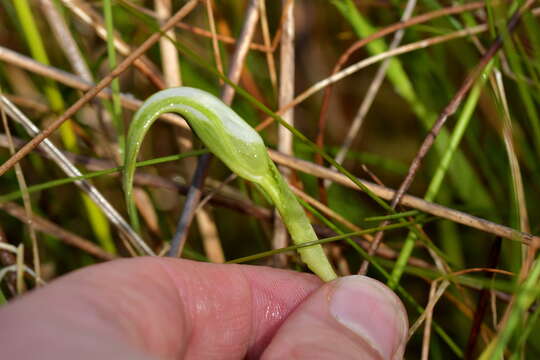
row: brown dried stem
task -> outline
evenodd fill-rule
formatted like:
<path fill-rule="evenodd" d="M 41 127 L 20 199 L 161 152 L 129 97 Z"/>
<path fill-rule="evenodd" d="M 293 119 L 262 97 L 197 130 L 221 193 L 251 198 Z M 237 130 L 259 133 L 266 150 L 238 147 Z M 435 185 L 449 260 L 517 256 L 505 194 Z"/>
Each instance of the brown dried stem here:
<path fill-rule="evenodd" d="M 461 87 L 443 110 L 428 133 L 415 157 L 412 162 L 405 178 L 399 187 L 391 201 L 390 206 L 395 209 L 412 183 L 425 157 L 432 146 L 437 136 L 449 117 L 454 114 L 461 104 L 462 101 L 484 69 L 493 58 L 502 46 L 503 38 L 501 33 L 482 57 L 478 64 L 464 81 Z M 517 26 L 522 15 L 532 4 L 535 0 L 528 0 L 523 6 L 514 13 L 508 22 L 507 27 L 508 33 L 512 33 Z M 384 231 L 377 233 L 368 253 L 371 255 L 382 240 Z M 369 266 L 369 262 L 365 260 L 360 267 L 359 274 L 365 274 Z M 389 221 L 385 221 L 379 226 L 385 226 L 389 224 Z"/>
<path fill-rule="evenodd" d="M 176 257 L 180 257 L 193 219 L 195 210 L 201 198 L 201 190 L 209 168 L 212 158 L 212 154 L 205 154 L 198 159 L 197 166 L 193 179 L 185 201 L 181 217 L 179 220 L 176 231 L 171 242 L 171 247 L 166 255 Z M 256 24 L 259 16 L 258 4 L 258 0 L 251 0 L 247 9 L 243 29 L 238 41 L 238 45 L 232 59 L 228 74 L 229 80 L 236 85 L 240 79 L 244 62 L 248 52 L 250 43 L 254 33 Z M 231 85 L 226 84 L 223 89 L 221 98 L 224 103 L 230 105 L 234 97 L 235 90 Z"/>
<path fill-rule="evenodd" d="M 92 7 L 87 3 L 80 0 L 62 0 L 63 4 L 68 8 L 81 20 L 93 28 L 96 32 L 98 36 L 107 42 L 107 31 L 105 27 L 104 22 L 100 14 L 94 11 Z M 144 76 L 159 89 L 165 88 L 165 84 L 156 70 L 156 67 L 146 56 L 142 55 L 133 61 L 133 66 L 139 70 Z M 134 51 L 126 42 L 122 40 L 118 34 L 114 34 L 114 45 L 118 52 L 124 56 L 128 56 Z"/>
<path fill-rule="evenodd" d="M 0 176 L 2 175 L 31 151 L 41 142 L 48 137 L 66 121 L 70 118 L 84 105 L 94 98 L 99 92 L 107 87 L 111 82 L 115 78 L 123 72 L 137 59 L 159 40 L 162 34 L 171 28 L 178 21 L 189 13 L 197 4 L 199 0 L 191 0 L 185 5 L 157 32 L 152 35 L 131 54 L 125 59 L 110 73 L 95 86 L 64 112 L 64 114 L 56 119 L 38 135 L 31 140 L 16 153 L 8 159 L 5 163 L 0 166 Z"/>
<path fill-rule="evenodd" d="M 435 203 L 429 202 L 417 197 L 405 194 L 400 202 L 401 205 L 412 208 L 470 227 L 511 240 L 518 241 L 528 244 L 535 242 L 540 242 L 540 237 L 513 229 L 466 213 L 443 206 Z M 311 175 L 327 179 L 356 190 L 361 190 L 355 183 L 346 176 L 340 173 L 307 161 L 287 156 L 276 151 L 269 150 L 269 154 L 273 161 L 279 164 L 284 165 Z M 383 199 L 389 200 L 395 197 L 396 190 L 378 185 L 358 178 L 371 192 Z"/>
<path fill-rule="evenodd" d="M 42 232 L 58 238 L 65 243 L 69 245 L 80 249 L 91 255 L 103 260 L 112 260 L 115 256 L 109 253 L 108 253 L 90 241 L 64 229 L 46 219 L 35 214 L 33 214 L 31 219 L 28 219 L 24 208 L 12 202 L 5 203 L 0 203 L 0 208 L 12 216 L 17 218 L 26 224 L 30 220 L 36 229 Z"/>

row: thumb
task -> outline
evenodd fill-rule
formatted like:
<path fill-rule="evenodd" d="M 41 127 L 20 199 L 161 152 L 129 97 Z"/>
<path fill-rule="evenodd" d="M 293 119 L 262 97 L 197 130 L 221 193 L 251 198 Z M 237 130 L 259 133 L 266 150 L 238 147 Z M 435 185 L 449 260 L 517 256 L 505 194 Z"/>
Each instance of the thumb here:
<path fill-rule="evenodd" d="M 306 358 L 324 359 L 329 358 L 350 359 L 350 358 L 395 360 L 403 358 L 408 328 L 407 316 L 403 305 L 395 293 L 378 281 L 364 276 L 349 276 L 338 279 L 326 284 L 311 295 L 294 311 L 282 325 L 263 355 L 263 359 Z"/>

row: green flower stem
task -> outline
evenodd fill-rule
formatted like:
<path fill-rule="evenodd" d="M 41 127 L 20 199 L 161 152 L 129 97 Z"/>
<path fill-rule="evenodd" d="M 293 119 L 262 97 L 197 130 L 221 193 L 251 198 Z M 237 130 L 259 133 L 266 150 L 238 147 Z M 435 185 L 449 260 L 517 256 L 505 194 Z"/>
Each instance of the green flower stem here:
<path fill-rule="evenodd" d="M 272 161 L 268 162 L 272 177 L 265 177 L 265 180 L 259 184 L 269 196 L 276 207 L 281 217 L 289 232 L 294 243 L 298 245 L 318 239 L 303 209 Z M 320 245 L 297 249 L 303 262 L 307 264 L 310 269 L 325 281 L 331 281 L 337 277 L 332 267 L 328 261 L 321 246 Z"/>
<path fill-rule="evenodd" d="M 152 124 L 162 114 L 172 112 L 182 115 L 204 144 L 237 175 L 256 184 L 265 192 L 276 207 L 289 231 L 295 244 L 318 240 L 304 211 L 268 156 L 266 147 L 260 135 L 231 109 L 213 95 L 198 89 L 186 87 L 165 89 L 148 98 L 135 115 L 129 129 L 126 145 L 123 182 L 127 206 L 132 224 L 137 230 L 138 218 L 132 196 L 133 182 L 136 159 L 144 137 Z M 321 246 L 316 245 L 298 250 L 302 259 L 315 274 L 325 281 L 329 281 L 337 277 Z"/>

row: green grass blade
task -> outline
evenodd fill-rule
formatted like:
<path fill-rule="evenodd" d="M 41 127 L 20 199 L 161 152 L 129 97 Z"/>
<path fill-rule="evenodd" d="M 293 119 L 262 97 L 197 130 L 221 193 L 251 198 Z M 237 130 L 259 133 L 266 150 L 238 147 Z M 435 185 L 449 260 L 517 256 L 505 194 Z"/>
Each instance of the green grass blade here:
<path fill-rule="evenodd" d="M 125 149 L 125 143 L 124 128 L 122 118 L 122 108 L 120 94 L 120 87 L 119 78 L 114 78 L 111 83 L 112 97 L 112 120 L 117 134 L 120 153 L 120 157 L 122 157 Z M 114 33 L 113 14 L 111 0 L 103 0 L 103 8 L 107 33 L 107 51 L 109 67 L 112 70 L 117 66 Z"/>
<path fill-rule="evenodd" d="M 471 204 L 473 208 L 491 209 L 493 204 L 491 198 L 484 189 L 473 168 L 462 152 L 458 151 L 451 166 L 450 176 L 462 200 Z M 430 129 L 436 118 L 436 114 L 429 110 L 418 97 L 410 80 L 401 63 L 398 59 L 392 59 L 388 68 L 388 78 L 394 87 L 395 91 L 410 104 L 411 108 L 426 130 Z M 370 24 L 366 17 L 361 14 L 352 0 L 333 0 L 332 2 L 343 16 L 351 25 L 359 38 L 364 38 L 375 32 L 375 28 Z M 441 158 L 449 144 L 449 138 L 448 131 L 443 127 L 434 145 L 435 150 Z M 387 47 L 383 39 L 376 39 L 365 46 L 372 55 L 386 51 Z"/>
<path fill-rule="evenodd" d="M 483 86 L 488 75 L 493 68 L 494 62 L 490 62 L 483 73 L 479 78 L 480 79 L 470 92 L 466 100 L 462 111 L 450 139 L 450 144 L 432 178 L 429 185 L 426 193 L 424 199 L 428 201 L 433 201 L 438 193 L 440 189 L 450 164 L 455 154 L 475 109 Z M 417 237 L 415 232 L 409 232 L 391 275 L 388 285 L 393 289 L 398 284 L 408 260 L 412 253 Z"/>
<path fill-rule="evenodd" d="M 33 57 L 38 61 L 46 65 L 50 65 L 49 59 L 43 41 L 27 0 L 15 0 L 14 3 L 18 16 L 22 26 L 23 32 Z M 108 221 L 100 208 L 93 202 L 89 201 L 82 194 L 82 201 L 88 215 L 89 220 L 94 233 L 103 247 L 109 249 L 115 249 Z M 44 91 L 47 98 L 53 111 L 58 114 L 62 113 L 65 109 L 64 100 L 56 83 L 50 79 L 45 79 L 44 86 Z M 72 127 L 72 123 L 69 120 L 60 127 L 60 134 L 65 147 L 70 151 L 74 152 L 78 152 L 77 139 Z"/>

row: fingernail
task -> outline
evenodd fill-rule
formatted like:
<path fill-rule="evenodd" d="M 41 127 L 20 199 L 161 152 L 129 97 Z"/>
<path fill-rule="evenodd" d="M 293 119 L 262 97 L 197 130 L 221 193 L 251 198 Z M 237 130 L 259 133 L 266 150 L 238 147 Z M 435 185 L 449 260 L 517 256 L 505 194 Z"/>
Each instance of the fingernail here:
<path fill-rule="evenodd" d="M 393 360 L 402 358 L 408 329 L 408 321 L 404 307 L 400 300 L 391 290 L 381 283 L 368 277 L 358 275 L 340 278 L 335 286 L 330 299 L 330 312 L 338 322 L 356 334 L 384 359 Z"/>

